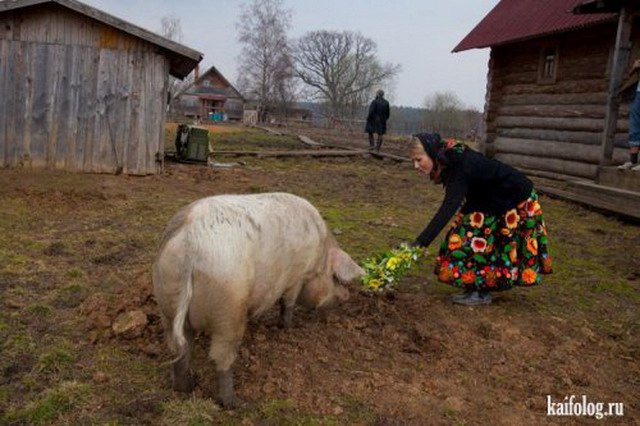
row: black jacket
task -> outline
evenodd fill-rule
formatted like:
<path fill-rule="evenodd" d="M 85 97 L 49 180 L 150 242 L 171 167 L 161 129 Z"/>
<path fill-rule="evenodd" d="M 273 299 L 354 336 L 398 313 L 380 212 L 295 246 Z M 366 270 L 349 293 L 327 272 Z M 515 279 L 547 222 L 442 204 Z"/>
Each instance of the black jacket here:
<path fill-rule="evenodd" d="M 377 96 L 370 104 L 366 123 L 365 132 L 369 133 L 386 134 L 386 123 L 390 115 L 390 107 L 388 101 L 383 98 L 384 97 Z"/>
<path fill-rule="evenodd" d="M 445 154 L 449 164 L 443 172 L 442 179 L 445 189 L 445 197 L 441 206 L 431 221 L 417 238 L 415 242 L 426 247 L 432 242 L 458 210 L 465 214 L 473 212 L 481 212 L 487 215 L 502 215 L 511 209 L 515 208 L 519 203 L 528 199 L 533 189 L 533 183 L 522 173 L 508 165 L 487 157 L 475 151 L 468 149 L 461 153 L 450 151 Z"/>

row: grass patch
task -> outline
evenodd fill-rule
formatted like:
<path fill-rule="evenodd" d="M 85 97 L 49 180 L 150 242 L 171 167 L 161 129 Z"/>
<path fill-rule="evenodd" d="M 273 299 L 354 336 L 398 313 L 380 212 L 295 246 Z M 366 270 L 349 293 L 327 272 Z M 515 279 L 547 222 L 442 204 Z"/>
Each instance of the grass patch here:
<path fill-rule="evenodd" d="M 23 271 L 23 267 L 27 266 L 31 262 L 31 258 L 27 255 L 18 253 L 11 249 L 0 248 L 0 262 L 6 265 L 10 266 L 10 268 L 6 268 L 11 271 L 15 270 L 19 271 Z"/>
<path fill-rule="evenodd" d="M 168 426 L 178 425 L 193 426 L 205 426 L 214 424 L 216 420 L 220 420 L 219 417 L 220 408 L 213 400 L 194 397 L 186 399 L 174 399 L 162 405 L 163 416 L 161 424 Z"/>
<path fill-rule="evenodd" d="M 15 423 L 26 423 L 34 425 L 45 425 L 50 424 L 57 420 L 60 416 L 84 405 L 88 400 L 89 386 L 78 382 L 73 381 L 71 382 L 64 382 L 53 388 L 46 391 L 37 399 L 27 404 L 24 408 L 8 412 L 4 419 L 8 424 Z"/>
<path fill-rule="evenodd" d="M 264 192 L 265 192 L 263 188 L 259 186 L 250 186 L 248 189 L 248 193 L 257 194 Z"/>
<path fill-rule="evenodd" d="M 376 422 L 377 416 L 370 405 L 355 396 L 349 395 L 341 399 L 341 405 L 344 407 L 346 420 L 344 423 L 351 424 L 356 423 L 375 424 Z"/>
<path fill-rule="evenodd" d="M 94 355 L 94 360 L 96 369 L 103 372 L 111 379 L 110 383 L 114 385 L 120 384 L 129 388 L 134 388 L 147 389 L 151 386 L 156 386 L 159 388 L 163 388 L 167 386 L 167 380 L 165 376 L 168 366 L 161 363 L 151 362 L 146 358 L 137 357 L 124 351 L 120 348 L 115 346 L 103 346 Z M 122 376 L 122 371 L 127 371 L 126 377 Z M 115 395 L 117 399 L 121 395 Z"/>
<path fill-rule="evenodd" d="M 81 304 L 89 295 L 89 290 L 85 287 L 78 284 L 73 284 L 66 287 L 59 291 L 56 297 L 54 302 L 55 306 L 62 308 L 73 308 Z"/>
<path fill-rule="evenodd" d="M 27 332 L 13 331 L 11 335 L 6 339 L 3 349 L 6 353 L 10 353 L 31 352 L 35 350 L 37 346 L 32 336 Z"/>
<path fill-rule="evenodd" d="M 40 355 L 36 367 L 36 371 L 39 373 L 54 374 L 59 374 L 69 370 L 75 361 L 75 356 L 66 348 L 60 347 L 58 348 L 54 348 Z"/>
<path fill-rule="evenodd" d="M 449 408 L 444 410 L 443 415 L 446 418 L 450 421 L 451 421 L 453 425 L 459 426 L 463 426 L 468 425 L 466 421 L 460 418 L 460 412 L 459 414 L 456 410 Z"/>
<path fill-rule="evenodd" d="M 258 410 L 262 418 L 267 419 L 275 419 L 281 416 L 286 413 L 294 410 L 294 405 L 292 401 L 287 399 L 275 399 L 267 401 L 261 403 Z"/>
<path fill-rule="evenodd" d="M 259 423 L 265 422 L 268 424 L 291 426 L 322 425 L 338 425 L 339 423 L 334 416 L 329 416 L 315 415 L 303 412 L 296 408 L 294 401 L 287 399 L 270 399 L 262 402 L 256 407 L 249 411 L 242 412 L 244 418 Z"/>
<path fill-rule="evenodd" d="M 33 304 L 29 306 L 26 308 L 27 312 L 33 315 L 44 318 L 49 317 L 52 315 L 52 309 L 50 306 L 39 304 Z"/>
<path fill-rule="evenodd" d="M 72 279 L 79 278 L 83 276 L 83 271 L 77 268 L 72 268 L 68 270 L 67 270 L 65 274 L 66 277 L 70 279 Z"/>
<path fill-rule="evenodd" d="M 0 386 L 0 404 L 6 404 L 9 399 L 11 392 L 10 388 L 7 386 Z"/>
<path fill-rule="evenodd" d="M 303 145 L 295 139 L 287 136 L 283 136 L 268 134 L 261 131 L 251 130 L 229 133 L 210 133 L 210 140 L 214 150 L 226 150 L 249 151 L 260 150 L 264 149 L 269 150 L 280 150 L 303 149 Z"/>

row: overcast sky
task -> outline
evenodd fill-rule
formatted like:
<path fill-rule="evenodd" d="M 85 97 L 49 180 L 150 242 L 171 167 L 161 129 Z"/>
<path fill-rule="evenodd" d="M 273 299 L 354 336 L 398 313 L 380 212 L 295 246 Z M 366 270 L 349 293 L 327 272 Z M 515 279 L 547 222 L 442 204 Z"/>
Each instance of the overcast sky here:
<path fill-rule="evenodd" d="M 285 7 L 292 10 L 292 28 L 289 35 L 295 38 L 313 30 L 357 30 L 377 43 L 379 57 L 383 62 L 399 63 L 402 67 L 394 88 L 385 88 L 393 104 L 420 107 L 424 102 L 425 97 L 436 92 L 454 92 L 466 106 L 483 110 L 489 49 L 476 49 L 453 54 L 452 50 L 500 0 L 284 0 Z M 181 18 L 184 45 L 204 53 L 201 69 L 214 65 L 234 84 L 237 78 L 237 58 L 241 48 L 237 40 L 236 24 L 240 13 L 241 0 L 80 0 L 92 6 L 149 30 L 159 33 L 161 17 L 171 15 Z"/>

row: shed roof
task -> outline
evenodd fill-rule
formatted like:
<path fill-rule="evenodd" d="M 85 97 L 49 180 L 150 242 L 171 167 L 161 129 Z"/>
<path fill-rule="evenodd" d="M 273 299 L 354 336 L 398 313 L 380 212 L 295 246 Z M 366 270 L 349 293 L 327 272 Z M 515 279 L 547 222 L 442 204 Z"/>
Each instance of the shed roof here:
<path fill-rule="evenodd" d="M 102 23 L 144 40 L 160 47 L 165 51 L 170 60 L 170 74 L 178 78 L 183 78 L 187 76 L 203 58 L 203 54 L 197 51 L 128 22 L 102 11 L 75 0 L 2 0 L 0 3 L 0 14 L 6 12 L 43 4 L 54 3 L 96 20 Z"/>
<path fill-rule="evenodd" d="M 573 8 L 581 4 L 585 0 L 501 0 L 452 51 L 458 52 L 475 48 L 482 48 L 511 43 L 596 25 L 616 20 L 616 13 L 601 13 L 586 15 L 577 15 L 572 13 Z"/>

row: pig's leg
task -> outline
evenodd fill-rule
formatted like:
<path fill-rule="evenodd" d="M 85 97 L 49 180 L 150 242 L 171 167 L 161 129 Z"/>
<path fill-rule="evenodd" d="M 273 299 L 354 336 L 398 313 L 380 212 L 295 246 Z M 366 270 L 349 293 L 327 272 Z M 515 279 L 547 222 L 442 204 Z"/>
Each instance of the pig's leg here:
<path fill-rule="evenodd" d="M 209 354 L 210 358 L 215 362 L 216 368 L 218 388 L 218 397 L 222 405 L 226 408 L 231 408 L 239 406 L 242 402 L 235 394 L 233 380 L 232 366 L 237 356 L 238 347 L 241 342 L 246 327 L 247 317 L 246 312 L 242 311 L 238 309 L 235 313 L 227 311 L 224 319 L 216 324 L 215 331 L 212 336 Z"/>
<path fill-rule="evenodd" d="M 235 395 L 233 379 L 233 373 L 231 368 L 224 370 L 217 370 L 218 396 L 220 402 L 224 408 L 233 408 L 242 405 L 242 401 Z"/>
<path fill-rule="evenodd" d="M 294 287 L 285 292 L 279 301 L 280 307 L 280 312 L 279 327 L 286 329 L 291 328 L 292 324 L 292 320 L 294 307 L 300 291 L 300 288 L 296 288 Z"/>
<path fill-rule="evenodd" d="M 180 392 L 191 392 L 195 386 L 195 382 L 192 374 L 190 370 L 191 350 L 192 352 L 194 338 L 195 334 L 191 327 L 187 326 L 186 325 L 184 333 L 186 340 L 186 347 L 184 355 L 178 359 L 173 364 L 173 389 Z"/>
<path fill-rule="evenodd" d="M 280 316 L 278 326 L 281 328 L 287 329 L 291 328 L 292 324 L 293 309 L 293 305 L 288 304 L 288 302 L 282 297 L 279 302 L 280 306 Z"/>

